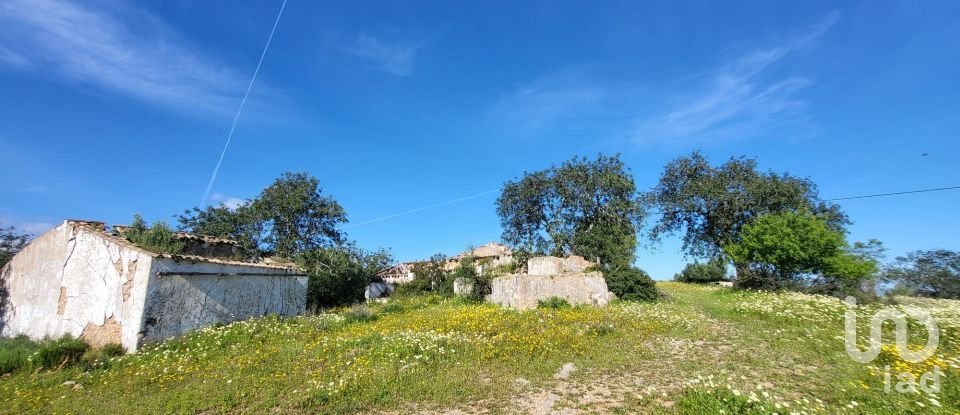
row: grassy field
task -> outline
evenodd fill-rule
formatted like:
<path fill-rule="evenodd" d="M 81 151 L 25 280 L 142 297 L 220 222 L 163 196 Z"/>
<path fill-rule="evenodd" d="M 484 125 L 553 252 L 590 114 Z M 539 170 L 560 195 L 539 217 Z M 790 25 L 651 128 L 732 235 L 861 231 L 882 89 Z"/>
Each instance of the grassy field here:
<path fill-rule="evenodd" d="M 903 362 L 893 348 L 885 348 L 878 359 L 869 365 L 853 362 L 843 349 L 843 304 L 837 299 L 796 294 L 759 293 L 673 283 L 658 284 L 667 297 L 656 304 L 620 303 L 604 308 L 541 309 L 521 312 L 437 297 L 412 298 L 358 309 L 288 319 L 266 318 L 206 329 L 148 348 L 135 355 L 113 358 L 100 367 L 20 372 L 0 378 L 0 411 L 7 413 L 414 413 L 750 413 L 847 413 L 851 414 L 960 413 L 960 301 L 913 300 L 897 307 L 926 309 L 936 317 L 941 330 L 938 354 L 919 365 Z M 890 365 L 895 386 L 900 371 L 922 374 L 937 365 L 943 373 L 937 394 L 884 392 L 884 367 Z M 880 305 L 859 308 L 861 326 Z"/>

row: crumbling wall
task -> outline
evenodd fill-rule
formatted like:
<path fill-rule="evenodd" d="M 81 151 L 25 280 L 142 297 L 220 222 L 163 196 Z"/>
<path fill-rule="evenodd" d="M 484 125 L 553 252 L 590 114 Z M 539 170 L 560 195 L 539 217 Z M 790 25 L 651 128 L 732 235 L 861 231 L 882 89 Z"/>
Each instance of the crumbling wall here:
<path fill-rule="evenodd" d="M 163 257 L 157 258 L 153 265 L 152 276 L 148 289 L 143 322 L 145 341 L 157 341 L 177 335 L 189 330 L 220 323 L 226 323 L 269 314 L 290 315 L 301 314 L 305 312 L 307 276 L 291 276 L 295 271 L 285 268 L 211 262 L 196 262 Z"/>
<path fill-rule="evenodd" d="M 152 256 L 119 239 L 102 237 L 100 231 L 82 223 L 68 221 L 38 237 L 13 258 L 3 272 L 3 283 L 7 285 L 8 295 L 0 331 L 4 337 L 24 334 L 34 339 L 57 337 L 67 334 L 82 338 L 97 346 L 107 343 L 119 343 L 129 350 L 136 348 L 143 302 Z"/>
<path fill-rule="evenodd" d="M 527 263 L 527 274 L 513 274 L 491 280 L 491 293 L 486 299 L 502 306 L 522 309 L 535 308 L 540 300 L 556 297 L 562 298 L 573 304 L 587 304 L 601 306 L 607 305 L 615 296 L 609 291 L 603 275 L 599 272 L 585 272 L 593 263 L 579 256 L 572 256 L 565 258 L 547 256 L 530 258 Z"/>
<path fill-rule="evenodd" d="M 231 260 L 242 260 L 246 255 L 236 242 L 217 238 L 180 234 L 178 239 L 185 244 L 182 254 L 211 258 Z"/>
<path fill-rule="evenodd" d="M 539 275 L 544 276 L 571 273 L 581 273 L 595 264 L 587 260 L 580 256 L 573 255 L 565 258 L 547 256 L 530 258 L 528 261 L 527 272 L 530 275 Z"/>
<path fill-rule="evenodd" d="M 607 305 L 613 298 L 602 275 L 596 273 L 551 276 L 516 274 L 495 278 L 491 282 L 491 293 L 486 299 L 502 306 L 521 309 L 535 308 L 539 300 L 555 297 L 563 298 L 572 304 L 584 304 L 602 306 Z"/>
<path fill-rule="evenodd" d="M 455 295 L 462 296 L 468 296 L 472 294 L 474 289 L 475 289 L 473 280 L 466 278 L 456 278 L 453 283 L 453 291 Z"/>

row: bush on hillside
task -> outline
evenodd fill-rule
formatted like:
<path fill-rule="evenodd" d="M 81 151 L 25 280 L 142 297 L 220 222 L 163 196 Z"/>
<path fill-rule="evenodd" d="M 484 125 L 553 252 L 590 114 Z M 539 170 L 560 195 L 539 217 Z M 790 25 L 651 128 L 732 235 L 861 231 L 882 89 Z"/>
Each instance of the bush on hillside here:
<path fill-rule="evenodd" d="M 630 301 L 653 301 L 657 299 L 658 293 L 654 282 L 646 272 L 638 268 L 632 267 L 624 267 L 603 272 L 609 290 L 615 294 L 620 299 Z"/>
<path fill-rule="evenodd" d="M 704 263 L 695 262 L 686 265 L 682 272 L 675 275 L 674 280 L 679 282 L 692 283 L 707 283 L 725 280 L 727 276 L 726 263 L 722 258 L 716 258 Z"/>
<path fill-rule="evenodd" d="M 66 335 L 58 339 L 46 339 L 39 341 L 35 341 L 22 334 L 15 337 L 0 339 L 0 374 L 6 374 L 21 371 L 31 371 L 39 369 L 57 369 L 70 366 L 79 365 L 86 370 L 105 366 L 110 358 L 121 356 L 127 352 L 120 344 L 108 344 L 98 348 L 92 348 L 82 340 Z"/>
<path fill-rule="evenodd" d="M 365 305 L 356 304 L 351 307 L 350 311 L 345 314 L 347 321 L 352 322 L 367 322 L 375 320 L 377 317 L 375 313 L 370 308 Z"/>
<path fill-rule="evenodd" d="M 544 299 L 538 301 L 537 308 L 546 309 L 564 309 L 571 308 L 571 305 L 565 298 L 555 296 Z"/>
<path fill-rule="evenodd" d="M 445 265 L 448 258 L 444 255 L 439 253 L 434 255 L 427 261 L 418 263 L 413 266 L 414 279 L 408 283 L 400 284 L 394 294 L 404 296 L 431 293 L 448 296 L 453 294 L 453 280 L 452 273 L 445 270 Z"/>
<path fill-rule="evenodd" d="M 14 372 L 29 365 L 29 358 L 37 349 L 39 345 L 24 335 L 20 335 L 13 338 L 0 339 L 0 374 L 5 374 Z"/>
<path fill-rule="evenodd" d="M 32 365 L 39 368 L 52 369 L 64 367 L 80 362 L 82 357 L 89 348 L 89 345 L 82 340 L 67 335 L 56 340 L 42 342 L 32 359 Z"/>
<path fill-rule="evenodd" d="M 298 255 L 297 262 L 309 275 L 307 295 L 307 309 L 314 310 L 356 303 L 364 300 L 364 292 L 372 277 L 377 272 L 389 266 L 393 259 L 387 250 L 367 251 L 350 244 L 346 244 L 338 246 L 317 249 Z"/>
<path fill-rule="evenodd" d="M 476 262 L 473 258 L 468 256 L 462 259 L 458 267 L 451 272 L 450 280 L 455 281 L 461 279 L 472 285 L 472 289 L 466 297 L 470 300 L 478 302 L 483 301 L 487 295 L 491 294 L 491 279 L 499 275 L 503 271 L 490 269 L 486 270 L 482 273 L 477 272 Z"/>

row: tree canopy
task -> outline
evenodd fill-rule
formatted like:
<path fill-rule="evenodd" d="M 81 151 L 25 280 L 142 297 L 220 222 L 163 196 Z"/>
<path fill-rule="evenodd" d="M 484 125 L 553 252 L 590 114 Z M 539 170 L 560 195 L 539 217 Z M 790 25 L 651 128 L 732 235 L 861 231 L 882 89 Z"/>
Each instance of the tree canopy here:
<path fill-rule="evenodd" d="M 338 227 L 347 221 L 344 209 L 331 197 L 323 195 L 318 179 L 303 172 L 297 173 L 285 172 L 255 198 L 235 208 L 231 208 L 223 204 L 202 209 L 196 207 L 177 217 L 181 230 L 200 234 L 234 239 L 253 254 L 272 255 L 291 258 L 299 253 L 343 243 L 346 237 Z"/>
<path fill-rule="evenodd" d="M 8 262 L 21 250 L 28 244 L 32 237 L 31 235 L 17 231 L 13 226 L 6 227 L 0 226 L 0 267 L 2 267 Z"/>
<path fill-rule="evenodd" d="M 742 227 L 739 241 L 725 245 L 722 250 L 736 263 L 742 264 L 743 269 L 737 280 L 738 285 L 753 288 L 802 288 L 823 284 L 836 288 L 855 287 L 856 283 L 873 275 L 877 267 L 876 260 L 848 246 L 843 232 L 831 228 L 825 220 L 818 216 L 808 212 L 783 211 L 759 216 Z"/>
<path fill-rule="evenodd" d="M 711 166 L 706 156 L 694 151 L 690 156 L 677 158 L 666 165 L 658 183 L 647 196 L 649 202 L 661 211 L 661 216 L 652 229 L 650 237 L 656 241 L 667 235 L 683 232 L 683 247 L 687 254 L 696 257 L 712 257 L 722 253 L 724 246 L 739 242 L 742 228 L 752 220 L 766 214 L 788 211 L 809 211 L 824 219 L 830 229 L 841 230 L 850 222 L 837 205 L 819 200 L 816 186 L 811 180 L 784 173 L 758 171 L 756 160 L 747 158 L 732 158 L 720 166 Z M 736 264 L 739 272 L 742 264 Z"/>
<path fill-rule="evenodd" d="M 156 221 L 153 225 L 149 226 L 140 214 L 134 214 L 133 220 L 130 226 L 122 232 L 123 236 L 136 245 L 153 252 L 167 254 L 178 254 L 182 253 L 185 247 L 185 243 L 177 238 L 172 229 L 164 221 Z"/>
<path fill-rule="evenodd" d="M 541 171 L 527 172 L 519 179 L 505 183 L 496 205 L 503 230 L 502 239 L 522 251 L 559 256 L 575 254 L 606 264 L 626 265 L 632 262 L 636 245 L 636 235 L 644 217 L 643 205 L 632 175 L 617 155 L 612 156 L 598 155 L 596 159 L 575 158 Z"/>
<path fill-rule="evenodd" d="M 900 287 L 906 289 L 916 295 L 927 297 L 960 299 L 960 253 L 943 249 L 916 251 L 901 257 L 896 257 L 896 262 L 885 270 L 883 276 L 884 280 L 895 283 Z"/>
<path fill-rule="evenodd" d="M 307 271 L 309 276 L 307 295 L 307 308 L 313 310 L 364 301 L 364 289 L 371 281 L 370 277 L 391 264 L 394 260 L 392 254 L 384 249 L 369 251 L 362 249 L 351 242 L 336 246 L 319 248 L 299 254 L 296 259 L 297 264 Z"/>
<path fill-rule="evenodd" d="M 696 262 L 687 264 L 683 270 L 674 277 L 675 281 L 691 283 L 707 283 L 721 281 L 725 280 L 727 276 L 727 262 L 721 257 L 715 257 L 704 263 Z"/>

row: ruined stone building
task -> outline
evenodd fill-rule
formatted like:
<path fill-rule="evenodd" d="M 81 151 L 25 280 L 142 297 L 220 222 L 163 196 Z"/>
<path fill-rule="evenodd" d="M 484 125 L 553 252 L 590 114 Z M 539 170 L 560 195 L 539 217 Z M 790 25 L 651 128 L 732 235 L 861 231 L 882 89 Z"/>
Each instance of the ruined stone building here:
<path fill-rule="evenodd" d="M 528 260 L 526 273 L 505 275 L 491 280 L 491 294 L 486 296 L 486 300 L 506 307 L 522 309 L 535 308 L 540 300 L 544 300 L 554 297 L 562 298 L 571 304 L 582 304 L 600 306 L 605 306 L 616 297 L 610 292 L 602 273 L 598 271 L 587 271 L 595 264 L 576 255 L 565 258 L 553 257 L 535 257 Z"/>
<path fill-rule="evenodd" d="M 447 271 L 451 271 L 457 268 L 464 259 L 468 257 L 473 258 L 477 272 L 481 274 L 489 269 L 509 264 L 513 262 L 512 250 L 507 246 L 499 243 L 491 242 L 447 258 L 443 268 Z M 388 283 L 401 284 L 413 281 L 414 277 L 414 269 L 417 265 L 428 261 L 414 261 L 400 263 L 377 273 L 376 277 Z"/>
<path fill-rule="evenodd" d="M 269 314 L 294 315 L 304 313 L 307 277 L 291 267 L 238 261 L 237 246 L 232 241 L 181 234 L 179 238 L 186 243 L 185 255 L 167 255 L 150 252 L 107 230 L 103 223 L 69 220 L 35 239 L 0 270 L 0 335 L 9 336 L 24 334 L 35 339 L 69 334 L 83 339 L 94 345 L 117 343 L 132 352 L 145 342 L 162 340 L 195 328 Z"/>
<path fill-rule="evenodd" d="M 449 258 L 444 268 L 449 271 L 453 270 L 460 266 L 461 261 L 470 256 L 474 261 L 478 273 L 482 274 L 489 269 L 509 264 L 513 262 L 513 254 L 511 248 L 505 245 L 495 242 L 491 242 L 484 245 L 470 249 L 462 253 Z"/>

